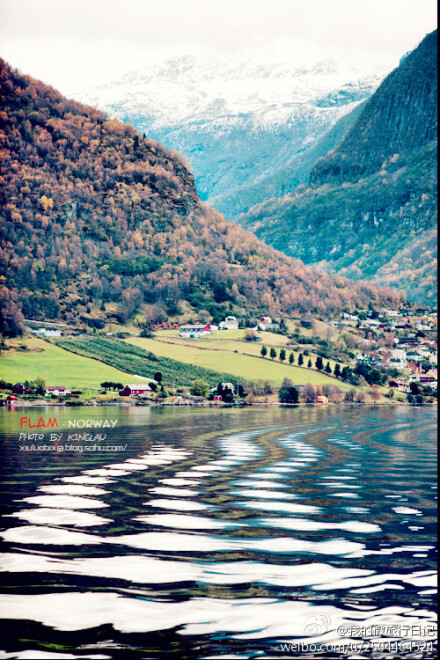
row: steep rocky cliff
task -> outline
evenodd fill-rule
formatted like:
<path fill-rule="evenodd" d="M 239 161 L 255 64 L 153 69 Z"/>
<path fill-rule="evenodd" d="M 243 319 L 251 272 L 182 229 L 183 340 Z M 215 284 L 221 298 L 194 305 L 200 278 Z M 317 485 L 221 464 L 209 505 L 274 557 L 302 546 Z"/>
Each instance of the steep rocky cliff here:
<path fill-rule="evenodd" d="M 379 89 L 368 101 L 360 117 L 338 147 L 317 162 L 310 175 L 311 184 L 321 185 L 338 182 L 353 182 L 380 170 L 384 162 L 397 154 L 401 156 L 424 146 L 437 138 L 437 32 L 433 32 L 426 37 L 415 51 L 403 59 L 399 67 L 384 80 Z"/>
<path fill-rule="evenodd" d="M 435 303 L 436 289 L 437 151 L 437 32 L 427 35 L 417 49 L 404 58 L 399 67 L 388 76 L 369 101 L 365 103 L 359 116 L 338 146 L 317 162 L 311 172 L 309 186 L 304 185 L 282 198 L 274 199 L 254 207 L 238 221 L 268 243 L 311 264 L 318 264 L 330 271 L 336 271 L 354 279 L 368 279 L 405 289 L 410 300 Z"/>

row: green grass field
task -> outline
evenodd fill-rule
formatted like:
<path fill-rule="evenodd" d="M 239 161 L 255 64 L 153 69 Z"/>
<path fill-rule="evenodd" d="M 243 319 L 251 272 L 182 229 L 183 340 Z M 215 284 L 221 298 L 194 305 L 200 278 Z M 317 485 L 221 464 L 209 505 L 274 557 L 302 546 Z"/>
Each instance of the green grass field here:
<path fill-rule="evenodd" d="M 26 351 L 11 350 L 2 352 L 0 359 L 0 377 L 4 380 L 13 384 L 27 380 L 31 381 L 38 377 L 43 378 L 48 386 L 62 385 L 71 389 L 88 388 L 99 388 L 101 382 L 107 381 L 118 382 L 128 382 L 133 379 L 127 374 L 115 368 L 92 359 L 74 354 L 38 338 L 30 337 L 20 342 L 32 350 Z"/>
<path fill-rule="evenodd" d="M 152 352 L 159 357 L 166 357 L 188 364 L 192 364 L 212 370 L 227 372 L 246 381 L 268 381 L 275 386 L 279 386 L 284 378 L 290 378 L 295 384 L 330 384 L 345 389 L 350 386 L 315 370 L 280 363 L 279 360 L 262 359 L 258 356 L 262 344 L 271 345 L 268 341 L 255 343 L 241 342 L 237 339 L 243 335 L 243 331 L 228 331 L 223 334 L 228 334 L 228 338 L 222 339 L 214 335 L 208 339 L 190 340 L 182 340 L 176 337 L 167 337 L 163 334 L 156 339 L 150 339 L 137 337 L 124 340 L 126 342 Z M 281 343 L 284 337 L 270 333 L 262 333 L 273 337 Z M 231 333 L 241 333 L 234 341 Z M 254 352 L 255 357 L 243 354 L 243 352 L 249 353 Z"/>
<path fill-rule="evenodd" d="M 248 342 L 244 340 L 245 330 L 233 330 L 217 332 L 202 338 L 194 339 L 179 338 L 179 330 L 164 330 L 155 333 L 155 339 L 172 343 L 182 346 L 183 345 L 199 349 L 207 348 L 216 350 L 236 352 L 259 357 L 262 345 L 265 345 L 270 351 L 270 347 L 275 347 L 278 356 L 281 348 L 284 348 L 286 352 L 286 362 L 287 364 L 290 352 L 294 352 L 294 366 L 298 364 L 298 355 L 307 347 L 297 347 L 293 350 L 288 345 L 290 341 L 288 337 L 270 332 L 265 332 L 259 331 L 256 333 L 261 339 L 261 341 L 255 342 Z M 317 355 L 308 346 L 309 354 L 305 356 L 305 365 L 311 359 L 314 366 Z M 323 358 L 324 364 L 330 363 L 333 372 L 336 363 L 335 360 Z M 345 362 L 339 361 L 341 368 L 345 366 Z"/>
<path fill-rule="evenodd" d="M 219 381 L 229 381 L 234 378 L 233 374 L 221 372 L 221 363 L 219 362 L 216 369 L 209 369 L 187 361 L 180 361 L 169 357 L 154 354 L 150 351 L 116 338 L 93 337 L 64 338 L 56 341 L 57 346 L 71 351 L 82 356 L 99 359 L 106 363 L 127 373 L 132 373 L 149 378 L 153 378 L 155 373 L 159 371 L 162 375 L 164 384 L 179 387 L 188 387 L 195 379 L 203 379 L 212 386 L 217 385 Z"/>
<path fill-rule="evenodd" d="M 345 389 L 349 386 L 316 370 L 291 366 L 278 360 L 263 359 L 259 356 L 262 344 L 279 348 L 287 343 L 287 338 L 273 333 L 259 333 L 263 341 L 256 343 L 243 341 L 244 331 L 238 330 L 215 334 L 205 339 L 195 340 L 181 340 L 176 333 L 164 332 L 154 339 L 134 337 L 127 339 L 125 343 L 151 352 L 159 358 L 158 362 L 151 362 L 142 355 L 124 356 L 115 344 L 118 340 L 103 339 L 75 340 L 61 340 L 64 348 L 32 336 L 10 342 L 12 348 L 0 355 L 0 377 L 9 382 L 15 383 L 42 377 L 48 385 L 62 385 L 74 389 L 99 388 L 101 382 L 109 381 L 126 383 L 137 379 L 133 374 L 152 377 L 155 370 L 161 370 L 168 385 L 175 381 L 176 386 L 189 386 L 194 378 L 204 378 L 211 384 L 218 380 L 235 378 L 244 381 L 268 381 L 275 386 L 279 386 L 284 378 L 289 377 L 295 384 L 330 384 Z M 119 367 L 100 362 L 95 356 Z M 20 344 L 31 350 L 17 350 Z M 65 348 L 77 351 L 82 354 L 73 353 Z M 314 363 L 315 356 L 311 354 L 306 360 L 310 357 Z M 299 354 L 294 351 L 296 363 Z M 287 357 L 291 350 L 286 348 Z"/>

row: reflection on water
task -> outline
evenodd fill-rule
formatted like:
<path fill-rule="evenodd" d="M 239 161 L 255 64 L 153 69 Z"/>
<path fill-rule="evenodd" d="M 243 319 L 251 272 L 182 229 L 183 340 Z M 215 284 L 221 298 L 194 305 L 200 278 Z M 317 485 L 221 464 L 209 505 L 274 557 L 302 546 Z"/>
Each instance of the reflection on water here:
<path fill-rule="evenodd" d="M 435 414 L 430 408 L 331 408 L 324 409 L 168 410 L 141 408 L 57 409 L 60 432 L 67 429 L 68 419 L 119 420 L 116 428 L 107 430 L 106 445 L 127 449 L 104 452 L 23 452 L 18 438 L 20 411 L 1 410 L 5 513 L 1 535 L 4 547 L 0 562 L 4 586 L 0 595 L 0 609 L 4 622 L 0 658 L 111 658 L 398 657 L 431 658 L 434 626 L 435 568 L 434 545 L 436 499 Z M 406 642 L 395 654 L 376 643 Z M 371 639 L 359 653 L 349 644 Z M 312 645 L 336 644 L 330 654 Z M 302 642 L 302 651 L 289 645 Z"/>

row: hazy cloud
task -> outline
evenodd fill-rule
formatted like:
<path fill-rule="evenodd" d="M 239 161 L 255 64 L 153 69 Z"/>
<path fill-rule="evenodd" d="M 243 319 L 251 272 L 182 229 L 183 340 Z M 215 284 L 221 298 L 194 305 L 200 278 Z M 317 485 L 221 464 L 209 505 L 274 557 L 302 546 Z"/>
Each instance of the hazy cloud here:
<path fill-rule="evenodd" d="M 259 58 L 322 57 L 347 55 L 395 65 L 402 54 L 416 46 L 425 34 L 436 28 L 436 2 L 430 0 L 291 0 L 156 0 L 0 0 L 0 38 L 3 56 L 14 66 L 57 87 L 65 93 L 109 81 L 130 70 L 156 59 L 186 52 L 206 52 L 207 56 L 252 56 L 257 54 Z"/>

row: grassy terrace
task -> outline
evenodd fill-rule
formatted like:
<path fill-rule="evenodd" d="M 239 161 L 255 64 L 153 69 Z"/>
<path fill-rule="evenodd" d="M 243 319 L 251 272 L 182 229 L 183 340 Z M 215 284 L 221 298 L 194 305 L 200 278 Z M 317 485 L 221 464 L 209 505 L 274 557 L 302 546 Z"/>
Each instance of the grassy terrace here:
<path fill-rule="evenodd" d="M 148 378 L 153 378 L 155 373 L 160 371 L 165 384 L 181 387 L 189 386 L 193 380 L 203 379 L 213 386 L 221 380 L 231 380 L 235 374 L 226 373 L 225 366 L 218 361 L 215 368 L 208 368 L 187 360 L 178 361 L 172 351 L 169 357 L 142 346 L 133 345 L 116 338 L 90 337 L 72 339 L 68 338 L 55 341 L 57 346 L 82 356 L 102 361 L 125 372 Z M 159 342 L 155 342 L 153 349 L 156 345 L 160 346 Z M 132 375 L 130 381 L 136 380 Z"/>
<path fill-rule="evenodd" d="M 295 384 L 328 384 L 335 385 L 343 389 L 349 386 L 329 376 L 325 372 L 321 373 L 313 369 L 289 365 L 288 358 L 283 364 L 277 359 L 262 359 L 260 355 L 261 345 L 266 345 L 268 349 L 272 346 L 279 352 L 280 348 L 285 347 L 287 358 L 291 350 L 287 345 L 288 338 L 268 332 L 258 332 L 261 342 L 245 342 L 243 330 L 232 330 L 215 333 L 205 338 L 195 339 L 183 339 L 179 337 L 178 332 L 169 330 L 157 333 L 156 337 L 151 339 L 136 337 L 127 338 L 125 342 L 149 351 L 160 357 L 172 358 L 180 362 L 195 365 L 217 371 L 225 371 L 246 381 L 266 380 L 278 387 L 284 378 L 288 376 Z M 316 355 L 311 353 L 305 357 L 306 364 L 310 357 L 314 365 Z M 297 364 L 299 352 L 293 350 Z M 334 368 L 334 364 L 330 359 L 330 365 Z"/>
<path fill-rule="evenodd" d="M 38 377 L 43 378 L 48 386 L 63 385 L 71 389 L 90 388 L 99 388 L 102 381 L 120 382 L 133 379 L 129 375 L 114 367 L 88 358 L 71 353 L 55 345 L 35 337 L 26 337 L 26 340 L 11 340 L 12 349 L 2 352 L 0 359 L 0 370 L 1 376 L 5 381 L 15 383 L 27 380 L 31 381 Z M 22 350 L 18 347 L 24 344 L 28 350 Z"/>
<path fill-rule="evenodd" d="M 14 383 L 39 377 L 44 379 L 48 385 L 63 385 L 73 389 L 99 388 L 101 382 L 109 381 L 126 383 L 136 381 L 138 376 L 152 378 L 157 370 L 162 373 L 166 384 L 178 387 L 189 386 L 194 379 L 201 378 L 214 385 L 221 380 L 246 381 L 267 381 L 278 387 L 286 376 L 297 384 L 332 384 L 345 389 L 349 386 L 316 370 L 289 365 L 288 360 L 283 364 L 277 359 L 261 359 L 260 352 L 263 343 L 269 348 L 274 345 L 278 353 L 284 345 L 288 357 L 290 350 L 287 337 L 270 333 L 260 332 L 261 342 L 245 342 L 243 330 L 229 330 L 196 340 L 181 339 L 176 331 L 163 331 L 152 339 L 133 337 L 123 341 L 115 338 L 91 337 L 57 340 L 54 344 L 33 336 L 9 341 L 11 349 L 3 352 L 0 358 L 0 371 L 2 379 Z M 311 353 L 304 360 L 315 362 L 316 356 Z M 298 360 L 298 352 L 294 350 L 296 364 Z"/>

